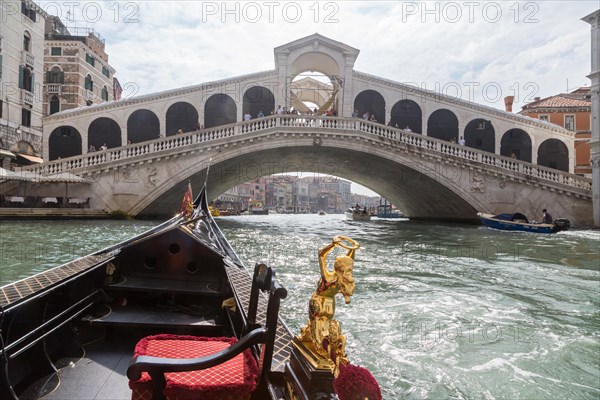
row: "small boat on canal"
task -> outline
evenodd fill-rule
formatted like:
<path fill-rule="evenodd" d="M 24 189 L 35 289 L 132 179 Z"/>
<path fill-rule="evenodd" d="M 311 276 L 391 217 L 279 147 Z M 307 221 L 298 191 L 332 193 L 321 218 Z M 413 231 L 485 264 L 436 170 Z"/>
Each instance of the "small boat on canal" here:
<path fill-rule="evenodd" d="M 65 400 L 96 399 L 131 400 L 152 399 L 251 399 L 256 400 L 334 398 L 344 399 L 343 392 L 357 392 L 346 372 L 362 372 L 375 381 L 368 371 L 347 363 L 343 345 L 333 348 L 332 336 L 327 349 L 307 350 L 310 346 L 293 335 L 279 316 L 279 304 L 287 295 L 286 289 L 277 281 L 275 271 L 260 260 L 252 273 L 247 271 L 211 215 L 205 187 L 193 202 L 190 185 L 179 215 L 133 238 L 22 280 L 0 287 L 0 399 L 29 399 Z M 382 399 L 376 381 L 367 397 L 373 400 Z M 330 318 L 327 323 L 331 332 L 340 324 Z M 322 272 L 327 279 L 338 276 L 325 268 Z M 303 329 L 303 336 L 310 338 L 310 328 Z M 327 247 L 343 246 L 342 239 Z M 336 339 L 344 338 L 338 328 Z M 330 354 L 338 359 L 327 361 Z"/>
<path fill-rule="evenodd" d="M 570 227 L 570 221 L 562 218 L 556 219 L 552 224 L 532 222 L 529 222 L 526 216 L 520 213 L 507 213 L 495 215 L 478 212 L 477 215 L 485 226 L 496 229 L 511 231 L 519 231 L 539 233 L 555 233 L 561 231 L 568 230 Z"/>
<path fill-rule="evenodd" d="M 345 215 L 346 219 L 356 221 L 370 221 L 371 217 L 371 215 L 369 211 L 368 211 L 365 206 L 362 210 L 359 206 L 353 208 L 349 208 L 345 211 Z"/>

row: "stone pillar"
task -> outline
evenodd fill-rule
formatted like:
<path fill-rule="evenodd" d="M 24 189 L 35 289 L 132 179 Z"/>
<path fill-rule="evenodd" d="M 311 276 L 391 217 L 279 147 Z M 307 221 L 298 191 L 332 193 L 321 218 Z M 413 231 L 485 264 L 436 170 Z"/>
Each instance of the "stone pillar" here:
<path fill-rule="evenodd" d="M 289 110 L 290 95 L 288 94 L 289 87 L 288 83 L 291 83 L 291 77 L 288 77 L 288 73 L 289 69 L 288 60 L 289 51 L 285 50 L 287 51 L 276 52 L 275 56 L 276 60 L 276 64 L 278 75 L 278 86 L 274 92 L 275 104 L 276 109 L 279 105 L 288 107 Z"/>
<path fill-rule="evenodd" d="M 591 25 L 591 73 L 587 76 L 591 81 L 591 99 L 592 103 L 591 108 L 591 130 L 592 132 L 590 142 L 592 174 L 593 208 L 594 226 L 600 226 L 600 9 L 581 19 Z"/>
<path fill-rule="evenodd" d="M 344 117 L 351 117 L 354 110 L 353 76 L 353 67 L 356 59 L 356 55 L 345 55 L 345 63 L 343 73 L 343 79 L 344 85 L 342 89 L 342 97 L 341 106 L 339 110 L 339 116 Z"/>

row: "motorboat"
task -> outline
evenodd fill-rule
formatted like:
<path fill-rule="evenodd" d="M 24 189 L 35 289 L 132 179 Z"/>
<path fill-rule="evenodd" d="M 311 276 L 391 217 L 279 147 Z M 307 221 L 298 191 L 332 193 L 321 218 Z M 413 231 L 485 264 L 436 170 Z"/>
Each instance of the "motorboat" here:
<path fill-rule="evenodd" d="M 540 233 L 554 233 L 567 230 L 570 228 L 570 222 L 568 219 L 560 218 L 554 220 L 552 224 L 534 222 L 530 222 L 524 214 L 520 213 L 506 213 L 494 215 L 479 212 L 477 215 L 485 226 L 495 229 L 513 231 L 520 231 Z"/>
<path fill-rule="evenodd" d="M 368 210 L 365 209 L 367 208 L 362 209 L 358 208 L 348 208 L 345 212 L 346 219 L 356 221 L 370 221 L 371 217 L 371 215 Z"/>

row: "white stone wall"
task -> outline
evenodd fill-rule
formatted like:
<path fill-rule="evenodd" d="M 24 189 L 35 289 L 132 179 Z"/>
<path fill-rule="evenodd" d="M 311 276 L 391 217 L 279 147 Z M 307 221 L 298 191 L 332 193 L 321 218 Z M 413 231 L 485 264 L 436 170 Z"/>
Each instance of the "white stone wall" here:
<path fill-rule="evenodd" d="M 532 163 L 537 164 L 538 147 L 546 140 L 552 138 L 557 139 L 564 143 L 569 151 L 569 172 L 573 173 L 575 164 L 574 133 L 556 125 L 547 124 L 538 120 L 457 99 L 447 98 L 436 93 L 422 90 L 417 88 L 355 71 L 353 99 L 365 90 L 374 90 L 381 94 L 385 101 L 386 124 L 390 119 L 392 108 L 398 101 L 408 99 L 416 102 L 421 107 L 422 115 L 422 133 L 427 136 L 427 123 L 429 118 L 436 110 L 445 109 L 452 111 L 458 119 L 459 136 L 464 136 L 465 127 L 470 121 L 480 118 L 492 121 L 495 132 L 495 144 L 496 154 L 500 154 L 500 147 L 502 136 L 510 129 L 517 128 L 527 132 L 532 142 Z"/>
<path fill-rule="evenodd" d="M 2 118 L 0 120 L 0 125 L 6 127 L 2 131 L 11 132 L 11 136 L 1 138 L 5 145 L 8 140 L 9 150 L 16 150 L 16 140 L 26 140 L 34 147 L 35 152 L 42 153 L 42 90 L 44 79 L 43 61 L 44 51 L 44 30 L 46 13 L 34 3 L 30 1 L 25 2 L 37 14 L 35 22 L 21 12 L 21 1 L 0 1 L 1 27 L 0 33 L 1 38 L 2 72 L 0 83 L 0 98 L 3 102 Z M 33 74 L 34 78 L 33 95 L 33 106 L 31 107 L 23 102 L 24 90 L 19 88 L 19 66 L 24 64 L 23 38 L 26 30 L 31 38 L 29 53 L 34 57 Z M 31 109 L 31 127 L 22 126 L 22 108 Z"/>

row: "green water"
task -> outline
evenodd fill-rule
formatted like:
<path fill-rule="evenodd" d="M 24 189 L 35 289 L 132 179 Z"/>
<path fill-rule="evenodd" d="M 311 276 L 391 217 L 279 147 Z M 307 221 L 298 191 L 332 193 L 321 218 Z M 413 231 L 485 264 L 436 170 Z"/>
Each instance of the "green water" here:
<path fill-rule="evenodd" d="M 306 321 L 307 301 L 318 280 L 317 250 L 338 233 L 350 236 L 361 244 L 355 263 L 356 291 L 349 306 L 339 299 L 336 315 L 348 337 L 347 353 L 351 361 L 370 369 L 379 382 L 386 399 L 600 399 L 600 231 L 571 231 L 550 235 L 503 232 L 470 225 L 445 225 L 399 221 L 348 222 L 338 215 L 317 216 L 272 215 L 219 218 L 219 224 L 242 260 L 251 268 L 257 259 L 265 259 L 274 267 L 290 294 L 283 303 L 282 315 L 291 329 L 296 332 Z M 0 284 L 5 284 L 122 240 L 156 224 L 148 221 L 30 222 L 4 222 L 0 222 Z"/>

